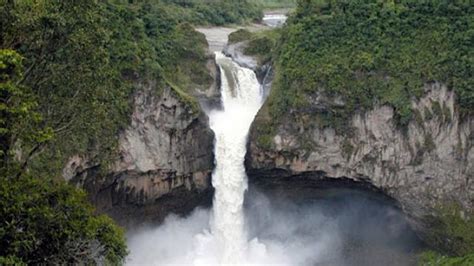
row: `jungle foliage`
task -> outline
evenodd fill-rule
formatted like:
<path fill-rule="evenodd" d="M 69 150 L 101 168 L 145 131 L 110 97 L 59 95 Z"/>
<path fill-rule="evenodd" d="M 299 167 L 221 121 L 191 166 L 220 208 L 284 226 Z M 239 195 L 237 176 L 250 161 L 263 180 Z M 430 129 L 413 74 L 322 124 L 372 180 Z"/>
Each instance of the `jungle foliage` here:
<path fill-rule="evenodd" d="M 93 209 L 87 201 L 85 193 L 63 182 L 58 182 L 26 176 L 10 179 L 0 178 L 0 194 L 2 199 L 0 203 L 0 251 L 0 264 L 28 264 L 50 264 L 55 265 L 74 264 L 95 265 L 106 264 L 116 265 L 122 263 L 127 253 L 124 235 L 122 229 L 118 228 L 111 219 L 105 216 L 97 216 L 93 214 Z"/>
<path fill-rule="evenodd" d="M 269 99 L 270 113 L 274 120 L 280 119 L 291 110 L 304 112 L 307 110 L 321 114 L 323 126 L 331 126 L 347 131 L 344 127 L 346 119 L 355 112 L 371 109 L 376 105 L 388 104 L 394 107 L 398 124 L 402 127 L 408 124 L 413 117 L 411 101 L 424 95 L 423 85 L 435 82 L 443 83 L 456 92 L 459 110 L 464 114 L 471 113 L 474 108 L 474 49 L 474 6 L 467 1 L 370 1 L 366 0 L 342 1 L 301 0 L 282 32 L 276 57 L 276 79 Z M 312 110 L 311 103 L 319 94 L 331 99 L 337 99 L 338 104 L 330 105 L 322 111 Z"/>
<path fill-rule="evenodd" d="M 228 38 L 228 43 L 230 44 L 240 42 L 247 42 L 244 49 L 244 54 L 252 56 L 258 60 L 259 65 L 262 65 L 268 62 L 273 58 L 276 48 L 277 42 L 280 37 L 280 29 L 276 28 L 277 29 L 271 29 L 254 32 L 251 32 L 245 29 L 240 29 L 230 34 Z"/>
<path fill-rule="evenodd" d="M 73 154 L 86 154 L 104 167 L 110 161 L 116 147 L 118 132 L 127 125 L 131 107 L 130 96 L 136 84 L 155 80 L 160 88 L 173 82 L 173 88 L 186 93 L 190 86 L 205 87 L 212 81 L 206 70 L 205 63 L 207 59 L 205 38 L 179 17 L 170 6 L 178 8 L 176 4 L 171 5 L 160 1 L 146 1 L 130 4 L 119 1 L 99 2 L 89 0 L 70 3 L 43 0 L 33 1 L 3 1 L 0 7 L 2 31 L 0 40 L 0 48 L 14 50 L 24 58 L 25 71 L 16 84 L 31 91 L 30 97 L 36 101 L 35 111 L 41 116 L 41 127 L 54 137 L 47 142 L 12 141 L 23 146 L 22 150 L 34 151 L 20 158 L 40 175 L 55 175 L 64 164 L 64 160 Z M 179 94 L 188 99 L 185 94 Z"/>
<path fill-rule="evenodd" d="M 428 220 L 431 229 L 426 238 L 429 245 L 443 251 L 443 254 L 432 251 L 425 252 L 421 255 L 420 262 L 421 265 L 471 265 L 474 261 L 474 213 L 465 211 L 458 203 L 450 203 L 437 207 L 434 211 L 437 218 Z"/>
<path fill-rule="evenodd" d="M 257 117 L 255 129 L 258 143 L 262 148 L 271 148 L 277 127 L 285 120 L 294 122 L 294 128 L 318 126 L 335 128 L 338 133 L 350 137 L 351 132 L 348 120 L 354 113 L 367 111 L 378 105 L 388 105 L 394 108 L 397 125 L 403 130 L 410 121 L 420 119 L 410 105 L 425 94 L 424 85 L 437 82 L 445 85 L 456 94 L 456 110 L 463 118 L 473 115 L 474 106 L 474 6 L 470 1 L 380 1 L 358 0 L 353 1 L 299 0 L 296 8 L 281 31 L 272 56 L 275 68 L 275 78 L 269 98 Z M 445 253 L 425 252 L 421 258 L 420 265 L 472 265 L 474 248 L 474 220 L 472 214 L 463 213 L 459 207 L 450 206 L 440 209 L 432 226 L 432 233 L 427 244 Z M 443 106 L 434 101 L 432 117 L 445 118 Z M 306 142 L 303 130 L 299 130 L 298 137 L 302 144 L 300 148 L 312 148 L 311 140 Z M 424 145 L 430 150 L 434 144 L 430 139 Z M 351 147 L 347 146 L 340 149 L 351 151 Z"/>
<path fill-rule="evenodd" d="M 190 23 L 219 25 L 257 20 L 261 17 L 261 9 L 244 1 L 219 0 L 207 5 L 197 2 L 162 0 L 149 1 L 121 0 L 96 1 L 0 0 L 0 153 L 0 264 L 120 264 L 127 253 L 122 231 L 108 218 L 95 215 L 84 194 L 61 180 L 60 171 L 70 156 L 79 155 L 86 157 L 101 169 L 107 169 L 109 162 L 115 158 L 119 132 L 127 126 L 131 110 L 131 97 L 136 87 L 154 83 L 158 94 L 161 88 L 168 86 L 193 107 L 197 107 L 190 93 L 191 88 L 207 87 L 212 80 L 205 66 L 208 59 L 205 37 L 193 29 Z"/>
<path fill-rule="evenodd" d="M 95 215 L 83 192 L 61 181 L 54 181 L 50 178 L 34 178 L 24 169 L 25 165 L 14 158 L 20 153 L 15 147 L 16 141 L 41 145 L 53 138 L 50 128 L 44 126 L 42 116 L 37 110 L 37 104 L 32 90 L 19 83 L 24 79 L 23 58 L 13 50 L 0 50 L 0 143 L 2 147 L 1 153 L 0 172 L 0 265 L 56 264 L 121 264 L 127 253 L 123 232 L 108 217 Z"/>
<path fill-rule="evenodd" d="M 459 257 L 451 257 L 443 255 L 440 254 L 432 251 L 431 251 L 423 253 L 420 257 L 420 259 L 418 265 L 423 266 L 466 266 L 473 265 L 474 263 L 474 253 L 465 256 Z"/>
<path fill-rule="evenodd" d="M 169 13 L 175 14 L 176 18 L 181 21 L 185 21 L 193 24 L 206 25 L 244 24 L 250 22 L 259 21 L 263 15 L 260 5 L 253 0 L 241 0 L 237 1 L 233 0 L 156 0 L 151 0 L 147 2 L 160 2 L 164 3 L 170 12 Z"/>
<path fill-rule="evenodd" d="M 296 5 L 297 0 L 249 0 L 249 2 L 253 2 L 262 7 L 265 9 L 269 9 L 286 8 L 294 8 Z"/>

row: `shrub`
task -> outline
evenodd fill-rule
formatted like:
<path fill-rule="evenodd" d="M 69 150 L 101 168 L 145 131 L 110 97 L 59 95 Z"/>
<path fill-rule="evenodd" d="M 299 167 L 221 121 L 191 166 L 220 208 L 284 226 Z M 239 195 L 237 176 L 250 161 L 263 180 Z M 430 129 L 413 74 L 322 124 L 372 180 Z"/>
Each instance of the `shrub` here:
<path fill-rule="evenodd" d="M 248 40 L 252 37 L 252 33 L 246 29 L 239 29 L 239 30 L 232 32 L 228 37 L 228 43 L 231 44 Z"/>
<path fill-rule="evenodd" d="M 118 264 L 123 261 L 127 253 L 123 231 L 112 222 L 110 218 L 94 215 L 92 207 L 88 204 L 84 193 L 65 183 L 23 176 L 19 178 L 0 177 L 0 246 L 0 261 L 15 263 L 20 262 L 28 264 L 96 264 L 103 263 Z"/>
<path fill-rule="evenodd" d="M 427 243 L 432 246 L 444 251 L 451 256 L 465 256 L 474 253 L 474 215 L 471 213 L 466 213 L 459 204 L 454 203 L 441 206 L 436 209 L 435 212 L 437 219 L 432 220 L 431 227 L 432 229 L 428 237 Z"/>
<path fill-rule="evenodd" d="M 467 266 L 474 265 L 474 253 L 465 256 L 459 257 L 453 257 L 445 256 L 435 252 L 431 251 L 428 251 L 421 254 L 419 260 L 418 264 L 421 266 Z"/>

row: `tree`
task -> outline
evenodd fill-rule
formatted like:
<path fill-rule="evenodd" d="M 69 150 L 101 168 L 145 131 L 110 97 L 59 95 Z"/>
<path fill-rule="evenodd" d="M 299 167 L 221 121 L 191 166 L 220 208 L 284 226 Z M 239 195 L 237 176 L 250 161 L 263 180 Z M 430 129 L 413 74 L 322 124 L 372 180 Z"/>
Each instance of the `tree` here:
<path fill-rule="evenodd" d="M 50 264 L 54 265 L 77 264 L 87 265 L 109 263 L 115 265 L 120 264 L 127 254 L 123 231 L 114 224 L 111 219 L 105 216 L 95 216 L 92 208 L 87 201 L 85 193 L 67 184 L 49 179 L 39 179 L 26 175 L 8 180 L 4 177 L 0 177 L 0 239 L 0 264 L 6 263 L 15 264 L 23 263 L 28 264 Z"/>
<path fill-rule="evenodd" d="M 22 64 L 23 58 L 16 52 L 12 50 L 0 50 L 0 148 L 0 170 L 5 173 L 18 176 L 21 173 L 19 169 L 14 170 L 18 165 L 17 161 L 20 161 L 20 167 L 24 168 L 29 156 L 36 150 L 52 136 L 50 128 L 43 128 L 40 126 L 41 116 L 36 112 L 37 104 L 31 92 L 28 88 L 19 84 L 23 78 L 23 69 Z M 33 148 L 23 156 L 20 151 L 15 151 L 15 146 L 18 142 L 31 144 Z M 20 160 L 11 160 L 15 157 Z"/>
<path fill-rule="evenodd" d="M 14 50 L 0 50 L 0 205 L 0 264 L 100 264 L 106 262 L 113 264 L 121 264 L 127 253 L 123 232 L 107 217 L 94 215 L 93 209 L 87 202 L 85 193 L 61 181 L 45 178 L 34 178 L 24 170 L 27 159 L 20 158 L 33 154 L 34 150 L 29 151 L 26 155 L 22 155 L 22 151 L 15 148 L 18 142 L 23 144 L 28 143 L 36 149 L 52 137 L 52 131 L 47 127 L 43 127 L 41 116 L 36 110 L 38 106 L 30 88 L 20 84 L 24 76 L 22 64 L 23 58 Z"/>

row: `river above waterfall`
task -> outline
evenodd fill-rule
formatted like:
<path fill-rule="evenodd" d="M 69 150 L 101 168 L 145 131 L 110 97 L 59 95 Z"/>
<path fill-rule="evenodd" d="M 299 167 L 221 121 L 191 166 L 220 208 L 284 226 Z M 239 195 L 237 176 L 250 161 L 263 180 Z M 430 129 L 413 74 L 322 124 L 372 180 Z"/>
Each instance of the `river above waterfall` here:
<path fill-rule="evenodd" d="M 290 10 L 282 9 L 283 10 L 267 11 L 265 12 L 261 24 L 252 24 L 248 26 L 244 27 L 199 27 L 195 29 L 205 35 L 209 45 L 209 52 L 221 52 L 227 43 L 227 39 L 230 34 L 235 31 L 239 29 L 244 28 L 252 32 L 266 30 L 283 25 L 287 18 L 287 14 Z"/>

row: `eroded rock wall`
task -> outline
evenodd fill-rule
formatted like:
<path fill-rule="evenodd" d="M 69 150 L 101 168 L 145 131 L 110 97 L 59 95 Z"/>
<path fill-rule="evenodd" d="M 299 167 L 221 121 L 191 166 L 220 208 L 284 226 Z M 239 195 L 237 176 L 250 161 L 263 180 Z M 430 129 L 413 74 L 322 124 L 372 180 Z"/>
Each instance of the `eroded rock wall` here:
<path fill-rule="evenodd" d="M 212 198 L 211 173 L 214 164 L 213 151 L 214 136 L 208 125 L 208 119 L 204 112 L 189 102 L 173 89 L 167 86 L 160 88 L 154 83 L 138 85 L 133 98 L 134 104 L 130 125 L 119 137 L 119 157 L 104 174 L 93 170 L 97 168 L 86 160 L 78 157 L 71 158 L 64 172 L 64 176 L 84 188 L 89 194 L 98 211 L 107 213 L 123 225 L 130 225 L 138 223 L 160 221 L 170 212 L 179 213 L 186 213 L 201 204 L 209 204 Z"/>
<path fill-rule="evenodd" d="M 456 107 L 454 93 L 438 83 L 425 86 L 426 96 L 412 103 L 416 115 L 405 130 L 396 126 L 393 107 L 380 106 L 368 112 L 362 113 L 354 113 L 350 122 L 351 131 L 339 135 L 332 127 L 307 129 L 293 120 L 285 119 L 278 125 L 277 132 L 271 140 L 271 147 L 262 147 L 258 142 L 259 116 L 264 116 L 263 112 L 259 113 L 251 131 L 246 163 L 251 182 L 282 183 L 282 179 L 290 190 L 293 176 L 295 182 L 303 176 L 312 176 L 312 179 L 335 179 L 356 181 L 365 186 L 378 189 L 396 200 L 411 221 L 412 226 L 421 234 L 426 230 L 425 218 L 431 216 L 436 205 L 454 201 L 460 203 L 466 210 L 474 209 L 474 118 L 461 116 Z M 297 114 L 305 121 L 313 119 L 311 112 Z M 313 105 L 321 105 L 316 100 Z"/>

